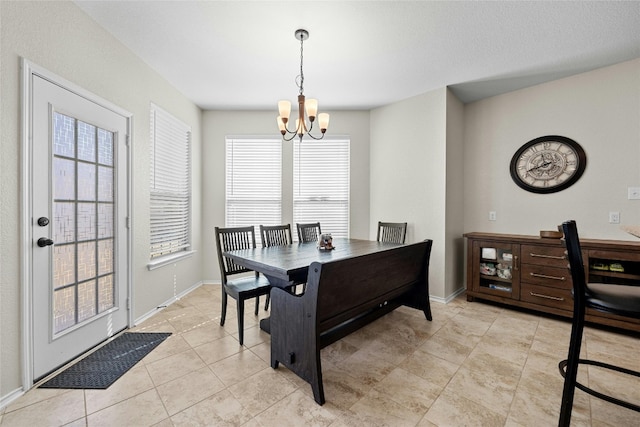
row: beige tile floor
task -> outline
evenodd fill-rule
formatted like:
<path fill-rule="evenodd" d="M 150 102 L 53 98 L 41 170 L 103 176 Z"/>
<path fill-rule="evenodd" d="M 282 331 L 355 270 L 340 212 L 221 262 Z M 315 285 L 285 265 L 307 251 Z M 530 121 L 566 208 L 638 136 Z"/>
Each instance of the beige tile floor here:
<path fill-rule="evenodd" d="M 326 405 L 320 406 L 313 401 L 310 386 L 282 367 L 274 371 L 269 365 L 269 335 L 261 332 L 250 308 L 245 316 L 245 347 L 238 346 L 235 305 L 230 307 L 226 326 L 219 327 L 220 286 L 204 285 L 135 328 L 140 331 L 168 331 L 174 334 L 107 390 L 60 390 L 35 388 L 0 412 L 0 426 L 159 426 L 394 426 L 552 426 L 557 424 L 562 383 L 557 367 L 558 361 L 566 356 L 570 325 L 565 321 L 476 302 L 470 303 L 461 297 L 448 304 L 432 303 L 434 321 L 428 323 L 418 311 L 401 308 L 322 351 L 322 357 Z M 593 328 L 586 329 L 583 349 L 586 354 L 640 369 L 640 338 Z M 581 426 L 640 426 L 640 414 L 603 402 L 577 390 L 572 425 Z M 606 390 L 614 389 L 628 398 L 640 401 L 640 383 L 590 368 L 579 373 L 581 378 Z M 268 315 L 261 309 L 260 318 Z"/>

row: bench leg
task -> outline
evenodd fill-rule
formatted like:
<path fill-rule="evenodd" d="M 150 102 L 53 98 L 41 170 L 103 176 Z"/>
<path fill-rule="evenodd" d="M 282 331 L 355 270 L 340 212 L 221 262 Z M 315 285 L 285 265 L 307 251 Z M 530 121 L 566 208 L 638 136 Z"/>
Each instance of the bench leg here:
<path fill-rule="evenodd" d="M 426 318 L 428 321 L 432 321 L 432 315 L 431 311 L 430 304 L 431 303 L 427 302 L 426 306 L 423 310 L 424 313 Z"/>
<path fill-rule="evenodd" d="M 315 401 L 320 405 L 322 405 L 325 403 L 325 399 L 323 387 L 322 373 L 319 350 L 318 349 L 316 358 L 310 369 L 312 376 L 311 381 L 310 381 Z"/>

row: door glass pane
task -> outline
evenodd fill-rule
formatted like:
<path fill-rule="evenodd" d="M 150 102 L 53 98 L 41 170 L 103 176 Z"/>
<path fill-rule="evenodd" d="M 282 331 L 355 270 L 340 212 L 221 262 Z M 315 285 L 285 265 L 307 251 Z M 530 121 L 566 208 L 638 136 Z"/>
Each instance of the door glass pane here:
<path fill-rule="evenodd" d="M 95 248 L 96 250 L 95 242 L 77 243 L 77 269 L 78 281 L 88 280 L 96 275 L 96 257 Z"/>
<path fill-rule="evenodd" d="M 96 314 L 96 280 L 92 280 L 78 285 L 78 321 L 81 322 L 88 319 Z"/>
<path fill-rule="evenodd" d="M 55 157 L 53 162 L 54 196 L 53 194 L 54 199 L 63 200 L 75 200 L 75 161 Z"/>
<path fill-rule="evenodd" d="M 114 133 L 58 113 L 54 113 L 54 153 L 53 164 L 54 212 L 53 291 L 53 317 L 54 333 L 60 332 L 114 307 L 115 300 L 114 241 L 114 170 L 113 166 L 114 150 Z"/>
<path fill-rule="evenodd" d="M 54 319 L 54 331 L 61 331 L 75 325 L 75 287 L 69 287 L 54 291 L 54 308 L 53 313 Z"/>
<path fill-rule="evenodd" d="M 104 167 L 100 166 L 98 169 L 99 176 L 98 183 L 98 200 L 104 202 L 113 200 L 113 169 L 109 167 Z"/>
<path fill-rule="evenodd" d="M 102 129 L 98 129 L 98 163 L 105 165 L 113 165 L 113 134 L 110 132 Z"/>
<path fill-rule="evenodd" d="M 112 274 L 99 278 L 98 283 L 98 305 L 99 313 L 109 309 L 114 306 L 114 284 L 113 282 L 114 278 L 113 274 Z"/>
<path fill-rule="evenodd" d="M 95 164 L 77 163 L 78 173 L 77 183 L 78 189 L 78 200 L 91 201 L 96 200 L 96 168 Z"/>
<path fill-rule="evenodd" d="M 55 204 L 54 223 L 55 224 L 54 231 L 54 236 L 53 240 L 57 243 L 67 243 L 75 241 L 76 230 L 75 203 L 68 203 L 60 202 Z"/>
<path fill-rule="evenodd" d="M 55 266 L 53 280 L 54 290 L 58 289 L 67 285 L 75 283 L 76 279 L 75 258 L 75 245 L 62 245 L 55 244 L 53 260 Z"/>
<path fill-rule="evenodd" d="M 113 231 L 114 227 L 113 220 L 113 204 L 98 203 L 98 208 L 98 238 L 113 237 Z"/>
<path fill-rule="evenodd" d="M 96 127 L 78 120 L 78 145 L 77 150 L 79 159 L 91 162 L 95 162 L 96 158 Z"/>
<path fill-rule="evenodd" d="M 74 157 L 75 149 L 75 120 L 71 117 L 66 116 L 58 113 L 54 113 L 54 154 L 59 156 Z"/>
<path fill-rule="evenodd" d="M 78 216 L 77 225 L 77 241 L 85 241 L 97 238 L 96 237 L 96 207 L 95 203 L 77 203 L 77 218 Z"/>

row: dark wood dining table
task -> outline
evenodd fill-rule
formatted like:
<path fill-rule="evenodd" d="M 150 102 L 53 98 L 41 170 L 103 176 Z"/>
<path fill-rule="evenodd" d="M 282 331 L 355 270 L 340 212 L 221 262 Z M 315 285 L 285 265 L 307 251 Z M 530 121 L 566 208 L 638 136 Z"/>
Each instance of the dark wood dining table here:
<path fill-rule="evenodd" d="M 309 265 L 313 262 L 325 262 L 359 256 L 382 251 L 401 246 L 401 244 L 348 238 L 334 238 L 333 242 L 334 250 L 322 250 L 318 248 L 316 242 L 296 243 L 290 245 L 228 251 L 223 253 L 224 256 L 230 258 L 237 264 L 261 273 L 270 281 L 271 285 L 284 288 L 290 286 L 292 282 L 302 283 L 306 282 Z"/>
<path fill-rule="evenodd" d="M 325 262 L 359 256 L 391 249 L 403 244 L 346 238 L 333 238 L 333 250 L 320 250 L 316 242 L 300 243 L 294 243 L 290 245 L 261 248 L 237 250 L 223 252 L 224 256 L 229 258 L 239 265 L 263 274 L 269 281 L 272 286 L 283 288 L 289 288 L 292 283 L 305 283 L 307 278 L 309 265 L 313 262 Z M 269 333 L 269 318 L 260 320 L 260 328 Z"/>

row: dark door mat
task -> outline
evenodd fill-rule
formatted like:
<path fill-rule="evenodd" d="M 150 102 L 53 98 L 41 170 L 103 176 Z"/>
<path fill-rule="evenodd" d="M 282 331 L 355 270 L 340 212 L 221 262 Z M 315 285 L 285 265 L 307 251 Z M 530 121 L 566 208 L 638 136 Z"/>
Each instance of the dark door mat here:
<path fill-rule="evenodd" d="M 52 378 L 38 387 L 43 388 L 90 389 L 106 389 L 138 362 L 168 337 L 171 333 L 127 333 L 121 335 Z"/>

